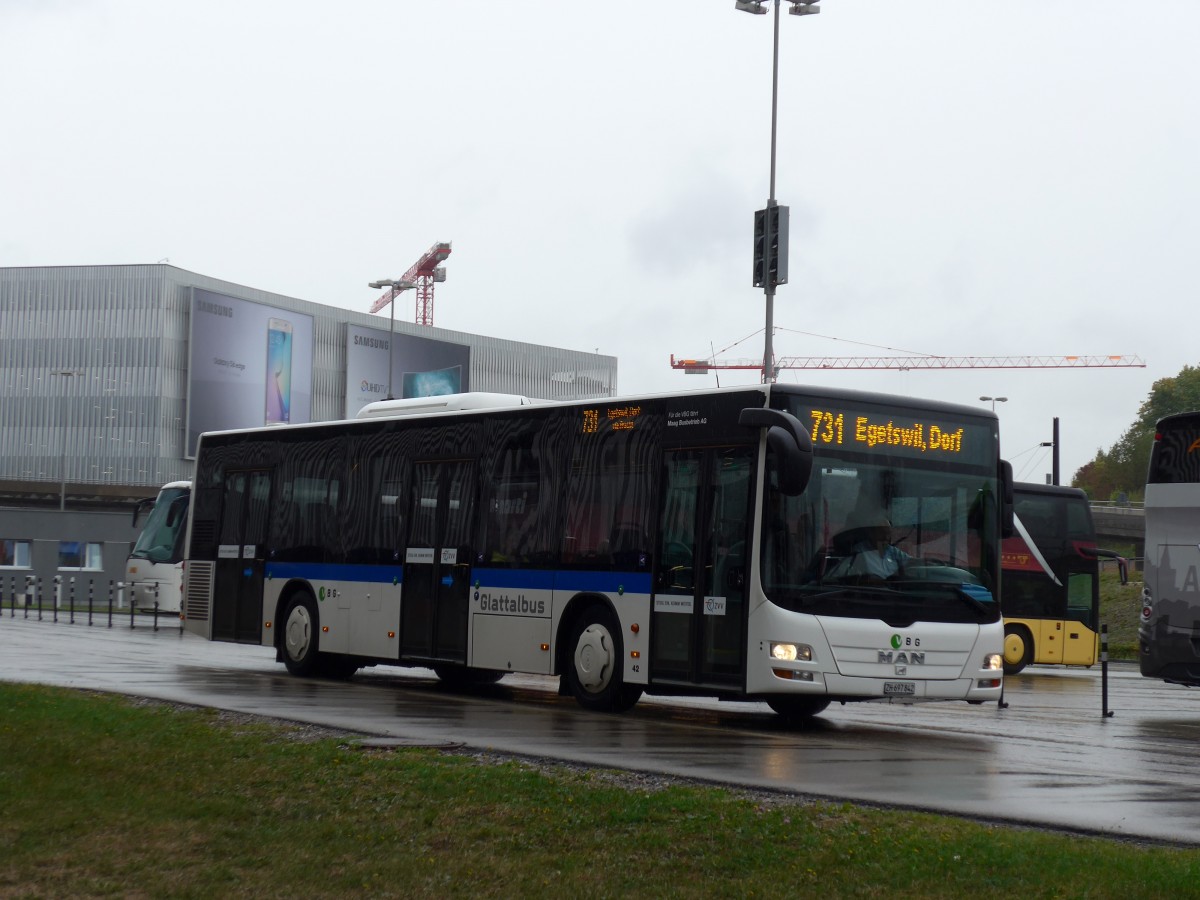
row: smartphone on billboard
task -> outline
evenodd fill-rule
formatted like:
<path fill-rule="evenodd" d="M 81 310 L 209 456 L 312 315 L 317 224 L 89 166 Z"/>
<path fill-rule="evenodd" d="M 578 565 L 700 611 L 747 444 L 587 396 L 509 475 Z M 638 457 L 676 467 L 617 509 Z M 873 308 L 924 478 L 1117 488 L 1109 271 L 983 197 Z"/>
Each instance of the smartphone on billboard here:
<path fill-rule="evenodd" d="M 267 348 L 266 389 L 266 424 L 281 424 L 290 422 L 290 389 L 291 379 L 293 326 L 288 320 L 271 318 L 268 324 Z"/>

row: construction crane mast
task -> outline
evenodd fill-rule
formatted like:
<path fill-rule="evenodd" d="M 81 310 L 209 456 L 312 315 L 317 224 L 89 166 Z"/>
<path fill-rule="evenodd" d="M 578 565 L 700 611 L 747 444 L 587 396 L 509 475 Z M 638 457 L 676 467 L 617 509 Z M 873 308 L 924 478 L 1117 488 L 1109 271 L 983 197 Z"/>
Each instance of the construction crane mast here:
<path fill-rule="evenodd" d="M 434 284 L 445 281 L 446 274 L 444 267 L 439 266 L 451 254 L 451 242 L 437 242 L 421 256 L 400 279 L 375 301 L 370 310 L 372 314 L 377 312 L 395 300 L 402 291 L 413 286 L 416 290 L 416 306 L 415 321 L 417 325 L 433 326 Z"/>
<path fill-rule="evenodd" d="M 1024 368 L 1145 367 L 1145 362 L 1137 355 L 1119 355 L 1008 356 L 990 357 L 954 356 L 903 356 L 881 357 L 859 356 L 829 357 L 782 357 L 777 360 L 775 369 L 814 369 L 821 370 L 844 369 L 882 369 L 901 370 L 978 368 L 983 369 Z M 673 369 L 682 369 L 688 374 L 706 374 L 713 370 L 762 370 L 764 361 L 752 359 L 723 360 L 709 359 L 677 359 L 672 354 L 670 364 Z"/>

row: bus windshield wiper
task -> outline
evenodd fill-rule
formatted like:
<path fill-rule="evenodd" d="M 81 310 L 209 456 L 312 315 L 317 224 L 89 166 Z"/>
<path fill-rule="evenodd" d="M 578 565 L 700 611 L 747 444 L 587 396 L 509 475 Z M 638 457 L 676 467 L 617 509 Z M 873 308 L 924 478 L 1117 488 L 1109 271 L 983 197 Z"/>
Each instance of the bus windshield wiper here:
<path fill-rule="evenodd" d="M 809 599 L 838 599 L 846 596 L 882 598 L 893 598 L 904 593 L 895 587 L 888 585 L 867 585 L 851 585 L 830 587 L 823 590 L 819 589 L 806 592 Z"/>
<path fill-rule="evenodd" d="M 954 593 L 954 595 L 982 614 L 986 614 L 992 611 L 991 607 L 960 585 L 947 582 L 931 581 L 915 581 L 907 584 L 925 589 L 936 589 L 947 590 Z"/>

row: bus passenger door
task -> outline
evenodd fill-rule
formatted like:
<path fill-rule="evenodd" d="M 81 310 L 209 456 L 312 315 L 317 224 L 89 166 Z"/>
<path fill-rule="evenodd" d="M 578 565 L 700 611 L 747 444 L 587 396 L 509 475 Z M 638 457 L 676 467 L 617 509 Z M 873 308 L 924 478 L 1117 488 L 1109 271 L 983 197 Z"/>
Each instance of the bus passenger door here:
<path fill-rule="evenodd" d="M 415 465 L 409 513 L 411 526 L 405 560 L 400 623 L 400 649 L 402 657 L 462 663 L 466 662 L 468 612 L 474 529 L 475 483 L 474 465 L 469 461 L 436 462 Z"/>
<path fill-rule="evenodd" d="M 262 597 L 270 503 L 270 477 L 268 472 L 259 470 L 227 472 L 218 539 L 218 558 L 215 566 L 212 614 L 213 639 L 252 643 L 260 643 L 263 623 Z"/>
<path fill-rule="evenodd" d="M 1067 584 L 1067 617 L 1064 624 L 1063 664 L 1090 666 L 1097 662 L 1099 637 L 1098 613 L 1099 597 L 1097 576 L 1092 572 L 1069 573 Z"/>
<path fill-rule="evenodd" d="M 651 682 L 684 684 L 739 687 L 744 683 L 747 565 L 746 539 L 750 521 L 754 447 L 675 451 L 664 457 L 664 485 L 656 560 L 651 642 Z"/>

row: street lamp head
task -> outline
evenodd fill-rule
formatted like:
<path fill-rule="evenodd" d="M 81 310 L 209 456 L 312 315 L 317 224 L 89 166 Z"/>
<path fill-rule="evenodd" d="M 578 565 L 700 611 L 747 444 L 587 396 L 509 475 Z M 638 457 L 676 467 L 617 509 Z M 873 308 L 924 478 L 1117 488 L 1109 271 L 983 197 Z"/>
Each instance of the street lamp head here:
<path fill-rule="evenodd" d="M 799 16 L 806 15 L 819 14 L 821 10 L 817 3 L 820 0 L 814 0 L 814 2 L 804 2 L 804 0 L 792 0 L 793 4 L 789 12 L 790 15 L 795 15 Z"/>
<path fill-rule="evenodd" d="M 405 280 L 382 279 L 382 280 L 370 282 L 368 286 L 374 289 L 392 288 L 398 292 L 410 289 L 414 289 L 417 285 L 413 282 Z"/>
<path fill-rule="evenodd" d="M 735 8 L 742 11 L 758 15 L 766 14 L 768 10 L 762 3 L 761 0 L 735 0 Z"/>

